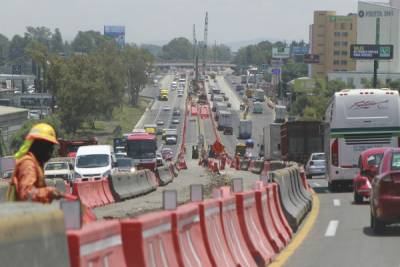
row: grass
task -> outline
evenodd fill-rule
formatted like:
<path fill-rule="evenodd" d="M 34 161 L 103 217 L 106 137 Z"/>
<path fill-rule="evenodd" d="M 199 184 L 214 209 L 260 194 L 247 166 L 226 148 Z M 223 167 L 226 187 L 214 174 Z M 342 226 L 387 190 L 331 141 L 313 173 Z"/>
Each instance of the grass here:
<path fill-rule="evenodd" d="M 141 117 L 152 100 L 148 100 L 150 99 L 139 97 L 139 103 L 137 107 L 133 107 L 128 104 L 127 100 L 125 100 L 121 108 L 114 110 L 111 120 L 99 120 L 95 121 L 94 125 L 95 127 L 93 128 L 88 125 L 83 125 L 82 129 L 77 132 L 77 136 L 74 138 L 86 138 L 94 136 L 98 138 L 100 144 L 112 144 L 113 137 L 116 137 L 116 129 L 118 126 L 121 127 L 121 134 L 131 132 L 134 127 Z"/>

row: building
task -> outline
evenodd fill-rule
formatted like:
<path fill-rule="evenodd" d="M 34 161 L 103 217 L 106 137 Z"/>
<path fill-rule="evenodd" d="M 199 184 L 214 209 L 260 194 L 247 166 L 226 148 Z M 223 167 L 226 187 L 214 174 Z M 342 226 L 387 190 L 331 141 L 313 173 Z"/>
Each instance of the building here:
<path fill-rule="evenodd" d="M 28 109 L 17 108 L 5 106 L 0 106 L 0 133 L 2 140 L 8 146 L 11 139 L 12 135 L 16 133 L 28 119 Z M 1 151 L 4 151 L 3 147 Z"/>
<path fill-rule="evenodd" d="M 394 56 L 393 60 L 385 61 L 379 61 L 379 65 L 377 77 L 382 84 L 387 84 L 391 81 L 400 80 L 400 0 L 392 0 L 388 3 L 358 1 L 357 37 L 356 44 L 392 44 L 394 47 Z M 362 88 L 367 81 L 370 82 L 373 78 L 373 60 L 357 60 L 356 65 L 356 70 L 346 73 L 334 71 L 328 73 L 328 80 L 339 79 L 358 88 Z"/>
<path fill-rule="evenodd" d="M 356 43 L 357 18 L 357 14 L 350 14 L 346 16 L 337 16 L 335 11 L 314 11 L 314 22 L 311 26 L 310 35 L 311 53 L 319 55 L 320 63 L 311 65 L 311 77 L 327 78 L 329 72 L 338 71 L 354 71 L 356 67 L 355 61 L 351 59 L 349 53 L 350 45 Z"/>

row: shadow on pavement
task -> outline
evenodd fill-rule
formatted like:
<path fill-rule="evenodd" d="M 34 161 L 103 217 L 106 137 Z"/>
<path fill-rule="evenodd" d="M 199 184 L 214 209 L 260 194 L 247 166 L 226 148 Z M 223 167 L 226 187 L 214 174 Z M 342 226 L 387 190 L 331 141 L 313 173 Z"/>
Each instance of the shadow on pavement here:
<path fill-rule="evenodd" d="M 313 190 L 318 194 L 322 194 L 331 193 L 328 188 L 329 187 L 313 187 Z"/>
<path fill-rule="evenodd" d="M 387 226 L 382 234 L 375 234 L 373 231 L 371 227 L 364 227 L 363 229 L 363 233 L 368 236 L 375 237 L 385 237 L 385 236 L 389 237 L 393 237 L 400 236 L 400 226 L 396 225 L 397 226 Z"/>

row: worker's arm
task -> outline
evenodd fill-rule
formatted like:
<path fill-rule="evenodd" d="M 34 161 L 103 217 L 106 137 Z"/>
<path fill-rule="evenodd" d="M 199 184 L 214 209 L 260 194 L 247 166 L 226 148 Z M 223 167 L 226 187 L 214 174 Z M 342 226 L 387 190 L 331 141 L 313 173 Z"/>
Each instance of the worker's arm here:
<path fill-rule="evenodd" d="M 34 162 L 30 160 L 25 160 L 19 164 L 19 168 L 17 174 L 17 187 L 18 199 L 22 201 L 26 201 L 28 200 L 45 203 L 49 203 L 52 201 L 53 195 L 56 191 L 56 189 L 52 187 L 43 187 L 39 188 L 35 186 L 35 182 L 40 178 L 37 176 L 36 167 Z"/>

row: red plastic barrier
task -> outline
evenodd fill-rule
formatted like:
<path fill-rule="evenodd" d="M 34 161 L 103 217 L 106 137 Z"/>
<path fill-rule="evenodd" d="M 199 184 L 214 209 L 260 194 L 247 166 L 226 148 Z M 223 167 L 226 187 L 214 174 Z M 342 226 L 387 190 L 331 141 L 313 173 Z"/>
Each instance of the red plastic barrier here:
<path fill-rule="evenodd" d="M 70 182 L 64 181 L 66 189 L 66 193 L 71 193 L 71 187 Z"/>
<path fill-rule="evenodd" d="M 268 204 L 269 201 L 267 192 L 265 186 L 260 186 L 260 188 L 255 191 L 256 203 L 258 213 L 261 225 L 265 234 L 270 242 L 274 249 L 275 253 L 279 253 L 287 244 L 286 240 L 280 238 L 279 234 L 279 230 L 276 225 L 272 217 Z M 281 230 L 285 231 L 284 229 Z"/>
<path fill-rule="evenodd" d="M 198 115 L 198 111 L 197 106 L 191 106 L 191 115 L 193 116 L 197 116 Z"/>
<path fill-rule="evenodd" d="M 223 230 L 221 218 L 221 206 L 219 200 L 207 200 L 199 204 L 200 212 L 200 221 L 202 233 L 203 234 L 206 247 L 209 257 L 213 266 L 234 266 L 238 264 L 234 259 L 228 247 Z"/>
<path fill-rule="evenodd" d="M 81 181 L 80 179 L 76 179 L 73 183 L 73 195 L 77 196 L 84 205 L 90 208 L 96 207 L 95 203 L 96 204 L 91 195 L 92 195 L 92 191 L 91 187 L 90 182 L 86 181 Z"/>
<path fill-rule="evenodd" d="M 259 220 L 255 198 L 255 191 L 249 191 L 251 192 L 236 193 L 237 211 L 240 224 L 240 228 L 243 233 L 244 238 L 249 249 L 254 258 L 258 265 L 264 266 L 269 263 L 274 258 L 276 254 L 272 246 L 267 238 L 264 234 L 262 227 Z"/>
<path fill-rule="evenodd" d="M 69 252 L 71 264 L 72 267 L 78 267 L 91 266 L 95 267 L 118 266 L 122 267 L 127 266 L 125 260 L 122 243 L 120 222 L 117 220 L 110 221 L 99 221 L 83 225 L 82 229 L 78 230 L 68 230 L 67 232 Z"/>
<path fill-rule="evenodd" d="M 277 226 L 280 230 L 278 231 L 282 234 L 282 238 L 288 242 L 291 238 L 293 236 L 293 232 L 287 221 L 282 209 L 278 191 L 278 187 L 276 183 L 272 183 L 267 185 L 267 187 L 266 187 L 269 198 L 270 201 L 268 202 L 271 214 L 273 219 Z M 286 229 L 283 232 L 282 229 Z"/>
<path fill-rule="evenodd" d="M 158 266 L 173 267 L 178 266 L 178 255 L 174 247 L 172 232 L 172 224 L 171 212 L 165 211 L 157 212 L 146 214 L 134 219 L 129 219 L 121 221 L 121 227 L 124 253 L 128 266 Z"/>
<path fill-rule="evenodd" d="M 222 215 L 221 217 L 225 236 L 227 241 L 228 246 L 231 252 L 235 262 L 239 265 L 244 267 L 257 266 L 246 244 L 242 231 L 240 231 L 240 225 L 236 208 L 236 200 L 234 196 L 230 196 L 228 197 L 220 198 L 219 200 L 221 205 Z"/>
<path fill-rule="evenodd" d="M 104 193 L 104 195 L 105 195 L 107 199 L 109 204 L 115 202 L 115 200 L 113 196 L 111 191 L 110 186 L 108 179 L 109 178 L 104 178 L 102 181 L 102 185 Z"/>
<path fill-rule="evenodd" d="M 303 184 L 305 188 L 309 191 L 310 191 L 310 187 L 307 181 L 304 168 L 303 166 L 301 167 L 300 168 L 300 176 Z"/>
<path fill-rule="evenodd" d="M 172 214 L 172 224 L 174 244 L 179 258 L 178 259 L 181 266 L 212 266 L 212 265 L 208 256 L 204 241 L 203 235 L 202 235 L 199 217 L 200 216 L 198 204 L 194 203 L 190 203 L 178 207 Z"/>
<path fill-rule="evenodd" d="M 108 198 L 106 197 L 103 186 L 103 178 L 95 180 L 95 179 L 92 180 L 92 184 L 94 192 L 97 196 L 96 198 L 97 200 L 97 206 L 102 206 L 108 204 L 109 204 Z"/>

